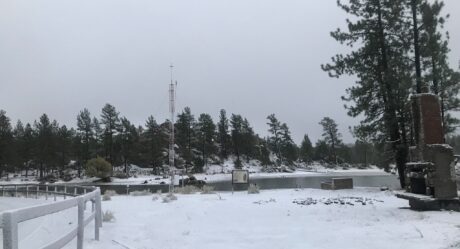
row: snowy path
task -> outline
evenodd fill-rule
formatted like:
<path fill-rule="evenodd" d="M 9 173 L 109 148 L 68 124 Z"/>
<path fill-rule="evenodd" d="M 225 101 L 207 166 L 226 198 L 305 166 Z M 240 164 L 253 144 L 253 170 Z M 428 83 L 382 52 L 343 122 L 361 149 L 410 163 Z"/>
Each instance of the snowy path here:
<path fill-rule="evenodd" d="M 202 249 L 229 248 L 284 248 L 288 249 L 305 248 L 344 248 L 363 249 L 396 248 L 407 249 L 416 248 L 443 249 L 460 242 L 460 213 L 448 212 L 415 212 L 407 209 L 408 203 L 393 196 L 391 192 L 381 192 L 375 189 L 361 189 L 337 191 L 327 191 L 312 189 L 302 190 L 279 190 L 265 191 L 257 195 L 249 195 L 244 192 L 232 193 L 221 193 L 222 200 L 216 195 L 178 195 L 179 200 L 169 203 L 162 203 L 161 199 L 152 202 L 152 196 L 137 197 L 125 196 L 113 197 L 112 201 L 103 202 L 103 210 L 112 210 L 117 220 L 112 223 L 104 223 L 100 243 L 86 237 L 86 249 L 118 248 L 142 249 L 159 248 L 163 249 L 198 248 Z M 361 197 L 375 200 L 363 205 L 355 199 L 347 199 L 355 205 L 324 204 L 326 198 L 337 197 Z M 294 200 L 304 201 L 308 198 L 318 201 L 316 205 L 305 206 L 293 203 Z M 89 227 L 87 234 L 92 233 L 92 227 Z"/>

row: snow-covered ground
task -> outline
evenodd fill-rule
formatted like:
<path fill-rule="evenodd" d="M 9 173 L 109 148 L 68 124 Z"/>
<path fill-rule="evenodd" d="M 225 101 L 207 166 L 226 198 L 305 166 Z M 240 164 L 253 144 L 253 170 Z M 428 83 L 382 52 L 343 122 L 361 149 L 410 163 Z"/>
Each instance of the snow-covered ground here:
<path fill-rule="evenodd" d="M 384 248 L 418 249 L 423 248 L 435 249 L 460 248 L 460 213 L 447 211 L 437 212 L 417 212 L 409 210 L 407 201 L 395 198 L 392 192 L 369 188 L 360 188 L 352 190 L 329 191 L 313 189 L 289 190 L 272 190 L 250 195 L 245 192 L 206 194 L 178 195 L 178 200 L 164 204 L 161 198 L 153 200 L 154 195 L 136 197 L 132 196 L 114 196 L 111 201 L 103 201 L 103 210 L 111 210 L 117 219 L 111 223 L 104 223 L 99 242 L 92 240 L 92 226 L 87 227 L 85 249 L 141 249 L 160 248 L 164 249 L 197 248 L 203 249 L 228 248 L 252 248 L 256 249 L 277 248 L 314 248 L 318 249 L 333 248 L 375 249 Z M 68 245 L 69 249 L 75 245 Z"/>

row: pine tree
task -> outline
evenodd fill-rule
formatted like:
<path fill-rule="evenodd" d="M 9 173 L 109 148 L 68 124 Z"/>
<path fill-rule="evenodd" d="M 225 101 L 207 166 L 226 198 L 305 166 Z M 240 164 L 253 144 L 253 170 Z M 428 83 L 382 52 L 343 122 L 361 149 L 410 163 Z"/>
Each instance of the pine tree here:
<path fill-rule="evenodd" d="M 89 160 L 91 156 L 90 155 L 90 144 L 93 138 L 94 133 L 93 130 L 93 126 L 91 118 L 91 115 L 88 109 L 84 108 L 79 114 L 77 117 L 77 129 L 80 133 L 83 140 L 82 142 L 84 145 L 84 149 L 83 156 L 84 160 L 83 164 L 85 164 L 87 160 Z"/>
<path fill-rule="evenodd" d="M 357 76 L 356 85 L 346 90 L 348 95 L 342 99 L 355 103 L 354 106 L 347 106 L 349 116 L 356 117 L 364 113 L 364 118 L 359 126 L 366 127 L 373 127 L 374 137 L 378 137 L 380 132 L 391 145 L 400 177 L 401 186 L 404 187 L 404 168 L 408 151 L 407 127 L 408 121 L 404 109 L 407 104 L 409 89 L 411 89 L 410 58 L 408 58 L 411 43 L 405 37 L 411 37 L 410 23 L 405 20 L 405 9 L 406 5 L 403 0 L 375 0 L 371 1 L 357 0 L 351 2 L 347 5 L 339 1 L 337 5 L 354 18 L 347 20 L 348 31 L 337 30 L 331 33 L 332 37 L 342 44 L 346 44 L 354 50 L 346 55 L 339 54 L 332 58 L 332 64 L 322 66 L 323 70 L 327 71 L 331 77 L 339 77 L 346 74 Z"/>
<path fill-rule="evenodd" d="M 254 158 L 256 153 L 256 141 L 257 139 L 255 135 L 254 131 L 249 122 L 246 118 L 244 118 L 241 124 L 241 129 L 242 127 L 241 134 L 241 147 L 240 152 L 246 156 L 247 161 L 249 161 L 249 159 Z"/>
<path fill-rule="evenodd" d="M 117 112 L 115 107 L 107 103 L 102 110 L 101 118 L 101 122 L 104 126 L 104 144 L 106 157 L 113 167 L 115 158 L 114 157 L 114 134 L 120 125 L 119 112 Z"/>
<path fill-rule="evenodd" d="M 119 127 L 119 132 L 117 138 L 120 148 L 121 161 L 124 166 L 124 173 L 128 175 L 128 165 L 134 156 L 135 152 L 135 146 L 139 139 L 139 135 L 138 135 L 136 127 L 133 125 L 131 123 L 126 117 L 121 117 L 121 124 Z"/>
<path fill-rule="evenodd" d="M 338 163 L 337 153 L 337 149 L 342 142 L 341 139 L 341 133 L 338 132 L 338 127 L 335 121 L 332 119 L 328 117 L 324 117 L 320 122 L 319 124 L 322 125 L 323 131 L 323 132 L 322 136 L 325 142 L 329 147 L 330 154 L 329 155 L 333 162 Z"/>
<path fill-rule="evenodd" d="M 209 114 L 201 114 L 198 119 L 197 128 L 198 133 L 197 140 L 197 145 L 198 143 L 197 149 L 201 152 L 202 156 L 203 165 L 195 165 L 196 172 L 202 172 L 205 166 L 207 166 L 207 162 L 210 155 L 215 154 L 216 150 L 215 142 L 216 126 L 213 121 Z"/>
<path fill-rule="evenodd" d="M 37 136 L 37 151 L 36 155 L 39 166 L 39 175 L 40 179 L 43 179 L 45 171 L 52 166 L 53 161 L 55 152 L 54 137 L 53 130 L 54 128 L 47 115 L 43 114 L 40 118 L 38 122 L 36 120 L 34 125 L 36 130 Z"/>
<path fill-rule="evenodd" d="M 423 29 L 421 29 L 421 55 L 425 72 L 425 81 L 430 82 L 431 91 L 439 97 L 441 105 L 441 113 L 443 126 L 445 135 L 454 132 L 460 121 L 460 120 L 452 116 L 449 112 L 458 110 L 460 107 L 460 99 L 457 97 L 460 89 L 460 73 L 450 68 L 448 61 L 448 54 L 450 50 L 448 46 L 449 36 L 448 31 L 444 34 L 441 32 L 448 17 L 440 16 L 445 3 L 436 1 L 431 4 L 425 1 L 420 4 L 421 22 Z"/>
<path fill-rule="evenodd" d="M 304 135 L 304 137 L 302 141 L 299 153 L 300 159 L 305 163 L 311 163 L 313 159 L 313 153 L 314 153 L 312 144 L 308 136 L 309 135 Z"/>
<path fill-rule="evenodd" d="M 243 126 L 243 119 L 241 115 L 232 114 L 230 119 L 231 131 L 231 136 L 232 140 L 233 150 L 236 155 L 237 158 L 235 162 L 235 166 L 236 168 L 240 168 L 242 167 L 242 163 L 240 159 L 240 154 L 242 147 L 243 142 L 242 138 Z"/>
<path fill-rule="evenodd" d="M 225 159 L 227 159 L 228 158 L 229 150 L 230 134 L 229 136 L 229 121 L 226 115 L 226 111 L 222 108 L 220 111 L 219 121 L 217 127 L 217 134 L 219 146 L 219 155 L 222 163 Z"/>
<path fill-rule="evenodd" d="M 12 161 L 12 155 L 13 151 L 11 149 L 11 143 L 13 142 L 13 138 L 12 129 L 9 117 L 6 116 L 6 112 L 4 110 L 0 110 L 0 176 L 2 176 L 4 171 L 7 170 Z"/>
<path fill-rule="evenodd" d="M 280 163 L 283 161 L 281 151 L 280 145 L 281 141 L 281 125 L 280 121 L 276 118 L 275 114 L 271 114 L 266 118 L 270 121 L 266 124 L 269 126 L 269 131 L 271 135 L 269 138 L 269 144 L 272 150 L 273 151 L 274 151 L 277 156 Z"/>
<path fill-rule="evenodd" d="M 176 133 L 176 143 L 178 146 L 179 153 L 185 161 L 185 169 L 188 170 L 192 164 L 194 155 L 192 149 L 193 151 L 193 146 L 196 140 L 195 128 L 196 124 L 194 116 L 191 114 L 191 110 L 189 107 L 185 107 L 182 113 L 179 114 L 177 121 L 175 125 Z"/>
<path fill-rule="evenodd" d="M 59 167 L 60 173 L 61 177 L 62 175 L 66 165 L 68 165 L 71 157 L 72 145 L 72 139 L 74 135 L 75 131 L 74 129 L 70 129 L 70 130 L 64 125 L 58 129 L 56 145 L 57 152 L 59 160 L 58 161 L 60 168 Z"/>
<path fill-rule="evenodd" d="M 149 116 L 146 123 L 146 128 L 143 134 L 144 140 L 146 144 L 145 147 L 147 149 L 146 156 L 147 154 L 147 159 L 149 163 L 153 168 L 154 172 L 158 174 L 163 164 L 164 156 L 163 152 L 167 151 L 167 147 L 168 139 L 167 135 L 163 132 L 160 126 L 158 125 L 153 116 Z"/>

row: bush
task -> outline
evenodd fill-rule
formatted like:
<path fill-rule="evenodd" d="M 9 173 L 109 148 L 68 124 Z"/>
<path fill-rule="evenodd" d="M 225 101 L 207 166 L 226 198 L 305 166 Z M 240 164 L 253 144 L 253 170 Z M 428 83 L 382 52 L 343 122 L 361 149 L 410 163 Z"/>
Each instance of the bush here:
<path fill-rule="evenodd" d="M 86 171 L 86 175 L 90 177 L 96 177 L 104 179 L 110 177 L 112 173 L 112 165 L 104 159 L 100 157 L 95 158 L 91 159 L 86 163 L 85 167 Z"/>
<path fill-rule="evenodd" d="M 107 210 L 104 213 L 103 211 L 103 216 L 102 218 L 103 222 L 111 222 L 115 221 L 115 217 L 114 215 L 111 211 Z"/>
<path fill-rule="evenodd" d="M 105 193 L 102 197 L 102 201 L 110 201 L 111 200 L 111 196 L 106 194 Z"/>
<path fill-rule="evenodd" d="M 175 191 L 176 193 L 185 194 L 192 194 L 197 192 L 200 190 L 197 187 L 190 185 L 182 187 L 179 188 L 176 188 Z"/>
<path fill-rule="evenodd" d="M 216 193 L 214 191 L 214 187 L 205 185 L 206 186 L 203 186 L 201 194 L 212 194 Z"/>
<path fill-rule="evenodd" d="M 260 192 L 260 190 L 258 186 L 254 184 L 250 184 L 248 188 L 248 194 L 259 194 Z"/>
<path fill-rule="evenodd" d="M 151 195 L 151 192 L 148 190 L 143 190 L 141 191 L 134 191 L 130 192 L 130 195 L 133 196 L 146 196 Z"/>
<path fill-rule="evenodd" d="M 177 197 L 173 194 L 168 194 L 164 197 L 163 198 L 163 203 L 168 203 L 172 201 L 177 200 Z"/>

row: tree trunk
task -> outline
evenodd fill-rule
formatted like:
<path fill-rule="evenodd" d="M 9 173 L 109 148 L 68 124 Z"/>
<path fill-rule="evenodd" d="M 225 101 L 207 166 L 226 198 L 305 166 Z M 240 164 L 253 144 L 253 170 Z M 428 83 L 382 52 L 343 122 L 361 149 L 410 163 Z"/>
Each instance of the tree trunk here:
<path fill-rule="evenodd" d="M 418 93 L 422 93 L 422 89 L 421 68 L 420 55 L 419 38 L 419 34 L 417 16 L 417 0 L 411 0 L 412 13 L 413 25 L 413 37 L 415 62 L 416 76 L 416 92 Z"/>

